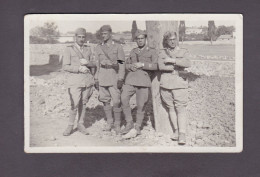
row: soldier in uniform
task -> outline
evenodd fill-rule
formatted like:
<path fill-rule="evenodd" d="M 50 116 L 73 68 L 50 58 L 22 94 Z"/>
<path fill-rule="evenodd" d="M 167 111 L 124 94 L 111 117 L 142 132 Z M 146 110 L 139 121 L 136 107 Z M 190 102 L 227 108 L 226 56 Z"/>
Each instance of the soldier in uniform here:
<path fill-rule="evenodd" d="M 92 54 L 90 47 L 86 46 L 84 43 L 86 39 L 86 30 L 83 28 L 78 28 L 75 32 L 75 43 L 67 47 L 65 51 L 63 62 L 63 67 L 64 71 L 71 73 L 70 74 L 67 81 L 68 91 L 70 99 L 71 104 L 71 108 L 69 114 L 69 121 L 67 129 L 64 131 L 63 135 L 68 136 L 72 133 L 76 116 L 78 111 L 79 118 L 78 121 L 77 128 L 80 132 L 84 134 L 88 134 L 88 132 L 84 125 L 84 121 L 86 110 L 86 104 L 88 101 L 90 96 L 92 95 L 94 82 L 94 78 L 90 71 L 92 69 L 95 67 L 95 64 L 91 62 L 91 58 Z"/>
<path fill-rule="evenodd" d="M 123 90 L 121 96 L 122 107 L 125 118 L 127 123 L 125 129 L 123 129 L 121 133 L 124 134 L 128 133 L 132 128 L 136 129 L 137 134 L 141 134 L 140 133 L 141 126 L 144 118 L 144 110 L 145 106 L 148 101 L 149 88 L 151 87 L 151 79 L 149 75 L 149 71 L 157 70 L 158 68 L 157 64 L 158 56 L 155 49 L 151 48 L 146 45 L 146 41 L 147 35 L 144 31 L 138 30 L 135 35 L 138 47 L 133 49 L 130 53 L 130 57 L 126 60 L 126 68 L 128 71 L 125 81 L 125 85 L 123 86 Z M 133 119 L 131 113 L 131 109 L 129 103 L 130 99 L 136 92 L 136 97 L 137 111 L 135 127 L 134 128 Z"/>
<path fill-rule="evenodd" d="M 97 71 L 95 75 L 95 86 L 99 91 L 99 99 L 104 105 L 104 111 L 107 119 L 107 123 L 103 131 L 110 131 L 114 127 L 117 134 L 120 132 L 121 116 L 121 112 L 122 112 L 120 100 L 121 89 L 123 85 L 125 74 L 125 65 L 124 61 L 125 59 L 125 55 L 123 49 L 121 45 L 114 42 L 111 37 L 112 30 L 109 25 L 105 25 L 100 28 L 100 30 L 103 40 L 103 42 L 96 47 L 95 55 L 98 62 L 97 67 Z M 110 104 L 112 99 L 113 108 Z M 114 114 L 114 120 L 112 114 L 112 109 Z"/>
<path fill-rule="evenodd" d="M 180 145 L 186 144 L 186 119 L 187 115 L 186 112 L 186 108 L 188 100 L 188 82 L 186 76 L 185 78 L 185 73 L 184 68 L 190 67 L 191 63 L 189 59 L 189 55 L 187 50 L 177 46 L 177 34 L 174 32 L 165 32 L 163 40 L 164 49 L 160 50 L 158 62 L 159 70 L 161 70 L 160 88 L 160 92 L 162 100 L 162 102 L 166 105 L 169 110 L 169 115 L 172 122 L 174 126 L 174 133 L 172 136 L 172 140 L 177 140 Z"/>

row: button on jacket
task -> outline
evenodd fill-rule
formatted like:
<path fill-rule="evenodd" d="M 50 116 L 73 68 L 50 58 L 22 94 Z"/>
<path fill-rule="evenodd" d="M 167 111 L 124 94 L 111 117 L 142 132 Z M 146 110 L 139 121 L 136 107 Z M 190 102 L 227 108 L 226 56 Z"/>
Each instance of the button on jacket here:
<path fill-rule="evenodd" d="M 90 72 L 85 74 L 79 72 L 80 60 L 82 58 L 84 58 L 91 62 L 91 58 L 92 54 L 90 47 L 89 47 L 85 45 L 80 49 L 78 45 L 76 44 L 72 44 L 74 45 L 67 46 L 64 53 L 63 64 L 63 70 L 71 73 L 67 81 L 67 84 L 68 88 L 73 87 L 88 87 L 93 85 L 94 83 L 94 79 L 91 73 Z"/>
<path fill-rule="evenodd" d="M 110 40 L 106 43 L 104 43 L 97 45 L 95 53 L 95 59 L 96 59 L 98 63 L 97 70 L 97 74 L 94 78 L 99 80 L 99 85 L 102 86 L 116 86 L 118 78 L 119 79 L 124 79 L 125 75 L 125 63 L 121 64 L 119 64 L 119 69 L 118 73 L 112 68 L 103 68 L 99 66 L 102 65 L 109 65 L 118 64 L 118 60 L 119 60 L 125 61 L 125 55 L 123 49 L 121 45 L 116 43 L 115 42 Z M 109 56 L 107 58 L 106 54 L 107 55 Z"/>
<path fill-rule="evenodd" d="M 176 47 L 172 52 L 168 49 L 161 49 L 159 55 L 158 64 L 159 68 L 162 72 L 160 82 L 160 86 L 167 89 L 173 89 L 188 88 L 188 81 L 183 77 L 182 76 L 180 72 L 184 70 L 184 68 L 190 67 L 191 63 L 189 59 L 189 54 L 187 50 L 182 48 Z M 176 61 L 175 65 L 171 64 L 165 64 L 163 60 L 167 58 L 172 58 L 176 59 Z"/>
<path fill-rule="evenodd" d="M 130 55 L 126 62 L 126 68 L 129 72 L 126 77 L 125 84 L 136 86 L 147 87 L 151 87 L 151 79 L 147 71 L 152 70 L 157 70 L 158 68 L 157 64 L 158 60 L 158 55 L 156 54 L 156 50 L 151 48 L 147 46 L 146 45 L 143 49 L 135 48 L 130 52 Z M 130 69 L 133 63 L 135 63 L 138 62 L 144 63 L 144 65 L 142 69 L 138 69 L 137 71 L 131 71 Z"/>

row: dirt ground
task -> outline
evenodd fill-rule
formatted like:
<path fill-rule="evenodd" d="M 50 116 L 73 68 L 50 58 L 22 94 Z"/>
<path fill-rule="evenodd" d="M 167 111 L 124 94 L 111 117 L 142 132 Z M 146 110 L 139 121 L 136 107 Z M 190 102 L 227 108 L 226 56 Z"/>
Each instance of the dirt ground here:
<path fill-rule="evenodd" d="M 96 90 L 90 100 L 87 106 L 86 121 L 85 125 L 89 128 L 90 135 L 83 135 L 76 130 L 71 136 L 67 137 L 61 136 L 67 125 L 68 118 L 69 102 L 67 91 L 65 86 L 67 74 L 59 70 L 58 65 L 54 72 L 45 73 L 41 75 L 30 76 L 31 83 L 30 88 L 30 146 L 34 147 L 77 146 L 177 146 L 177 142 L 171 140 L 168 135 L 164 135 L 160 133 L 155 132 L 152 122 L 153 122 L 152 103 L 150 102 L 147 107 L 144 125 L 141 135 L 135 138 L 129 139 L 125 139 L 115 134 L 115 132 L 107 132 L 101 131 L 105 124 L 105 118 L 101 103 L 97 99 L 98 94 Z M 187 137 L 187 144 L 184 146 L 209 146 L 230 147 L 235 146 L 235 97 L 234 88 L 235 86 L 234 77 L 204 76 L 200 76 L 191 74 L 189 77 L 190 82 L 189 95 L 189 104 L 187 108 L 188 112 Z M 133 109 L 133 115 L 135 112 L 135 104 L 134 97 L 131 101 L 131 105 Z M 37 68 L 38 72 L 44 69 Z M 31 73 L 36 72 L 32 68 Z M 123 120 L 122 126 L 125 125 Z"/>

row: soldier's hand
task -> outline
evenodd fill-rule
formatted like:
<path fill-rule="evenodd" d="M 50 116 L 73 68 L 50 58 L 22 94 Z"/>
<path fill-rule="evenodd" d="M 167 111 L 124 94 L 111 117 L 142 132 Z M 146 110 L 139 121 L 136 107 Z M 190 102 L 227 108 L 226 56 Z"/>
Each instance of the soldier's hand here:
<path fill-rule="evenodd" d="M 120 89 L 123 87 L 124 81 L 122 80 L 118 80 L 117 84 L 117 88 Z"/>
<path fill-rule="evenodd" d="M 90 72 L 89 71 L 89 69 L 85 66 L 80 66 L 79 68 L 79 72 L 84 73 Z"/>
<path fill-rule="evenodd" d="M 134 71 L 138 71 L 137 70 L 136 66 L 132 64 L 130 69 L 132 70 L 130 71 L 136 72 Z"/>
<path fill-rule="evenodd" d="M 144 65 L 144 63 L 139 62 L 132 64 L 138 69 L 143 67 Z"/>
<path fill-rule="evenodd" d="M 99 90 L 99 81 L 97 80 L 95 80 L 95 82 L 94 86 L 96 90 Z"/>
<path fill-rule="evenodd" d="M 87 59 L 82 58 L 81 60 L 80 58 L 80 65 L 83 66 L 87 65 L 89 63 Z"/>
<path fill-rule="evenodd" d="M 176 59 L 172 58 L 166 58 L 164 61 L 164 63 L 168 63 L 175 64 L 176 63 Z"/>

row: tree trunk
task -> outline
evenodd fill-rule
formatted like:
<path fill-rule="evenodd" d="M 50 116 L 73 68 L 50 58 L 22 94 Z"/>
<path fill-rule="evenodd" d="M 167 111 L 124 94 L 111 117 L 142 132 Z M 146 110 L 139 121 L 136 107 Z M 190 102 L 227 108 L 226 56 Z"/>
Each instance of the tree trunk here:
<path fill-rule="evenodd" d="M 161 132 L 165 134 L 171 134 L 173 133 L 172 124 L 169 118 L 168 111 L 162 103 L 160 95 L 160 72 L 158 72 L 160 71 L 156 72 L 155 76 L 152 81 L 152 92 L 153 104 L 154 118 L 155 128 L 157 132 Z M 163 43 L 163 36 L 166 31 L 175 31 L 177 34 L 177 39 L 179 36 L 178 31 L 178 21 L 147 21 L 146 24 L 146 29 L 148 37 L 147 36 L 148 42 L 148 46 L 155 48 L 158 50 L 163 48 L 162 41 Z"/>

